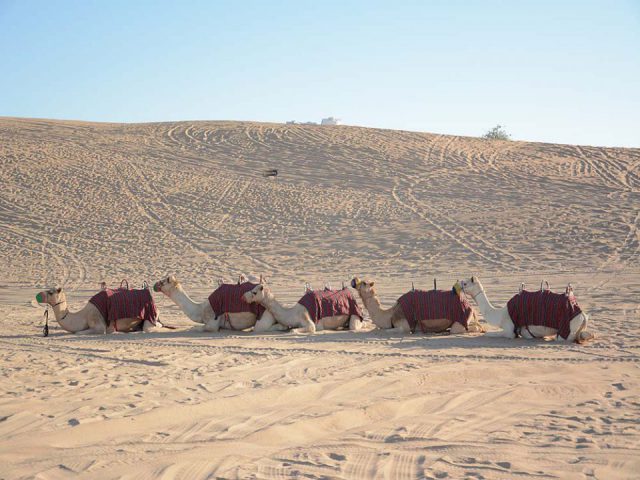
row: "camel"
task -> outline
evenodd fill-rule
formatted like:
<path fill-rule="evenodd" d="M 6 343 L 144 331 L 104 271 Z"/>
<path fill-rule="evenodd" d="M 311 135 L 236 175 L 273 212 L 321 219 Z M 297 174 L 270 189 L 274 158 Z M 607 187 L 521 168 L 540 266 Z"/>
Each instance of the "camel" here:
<path fill-rule="evenodd" d="M 153 284 L 154 291 L 161 292 L 172 300 L 185 314 L 191 321 L 204 325 L 204 331 L 211 332 L 216 332 L 221 329 L 236 330 L 243 330 L 253 327 L 255 332 L 274 331 L 286 330 L 285 327 L 275 322 L 271 314 L 266 309 L 253 307 L 241 304 L 242 294 L 257 284 L 246 281 L 246 277 L 241 275 L 237 284 L 219 282 L 219 286 L 204 302 L 198 303 L 192 300 L 186 293 L 181 284 L 173 274 Z M 224 291 L 231 294 L 226 296 L 222 295 Z M 228 304 L 229 299 L 234 305 Z M 217 315 L 214 307 L 218 311 Z"/>
<path fill-rule="evenodd" d="M 586 331 L 588 316 L 580 310 L 569 286 L 565 294 L 554 294 L 547 290 L 540 290 L 540 292 L 527 292 L 523 290 L 511 299 L 507 305 L 501 308 L 494 307 L 488 299 L 481 283 L 477 277 L 473 276 L 469 279 L 460 281 L 461 290 L 476 301 L 481 312 L 488 323 L 501 328 L 500 332 L 490 332 L 490 336 L 513 338 L 520 336 L 524 338 L 538 338 L 556 336 L 556 340 L 562 339 L 567 342 L 583 343 L 594 338 L 594 334 Z M 537 299 L 533 303 L 521 309 L 522 301 L 527 301 L 527 297 Z M 555 313 L 551 315 L 546 315 L 546 306 L 551 306 Z"/>
<path fill-rule="evenodd" d="M 260 284 L 244 294 L 245 301 L 252 303 L 258 303 L 264 306 L 272 315 L 275 321 L 288 327 L 304 333 L 313 333 L 324 330 L 335 330 L 346 327 L 353 332 L 362 328 L 363 317 L 355 299 L 347 289 L 337 290 L 326 289 L 322 290 L 312 290 L 308 289 L 301 299 L 292 307 L 287 308 L 277 301 L 269 288 L 265 284 Z M 334 315 L 325 315 L 325 314 L 338 312 Z"/>
<path fill-rule="evenodd" d="M 105 289 L 93 296 L 81 310 L 76 312 L 70 312 L 68 306 L 65 293 L 62 288 L 53 288 L 37 293 L 36 298 L 37 302 L 47 304 L 51 306 L 57 321 L 62 328 L 68 332 L 81 335 L 94 334 L 104 334 L 118 332 L 126 333 L 141 330 L 146 333 L 155 332 L 164 326 L 158 319 L 154 303 L 149 290 L 130 290 L 126 289 L 110 290 Z M 125 291 L 138 298 L 133 300 L 129 299 L 129 306 L 133 308 L 126 311 L 135 313 L 135 317 L 122 316 L 118 319 L 117 308 L 112 309 L 109 303 L 111 297 L 117 300 Z M 111 315 L 116 312 L 116 316 Z"/>
<path fill-rule="evenodd" d="M 379 328 L 388 332 L 407 333 L 414 333 L 418 325 L 423 333 L 436 333 L 448 330 L 453 334 L 484 332 L 484 328 L 479 323 L 475 310 L 471 308 L 466 299 L 462 298 L 454 292 L 450 291 L 434 290 L 430 291 L 412 290 L 402 295 L 394 305 L 387 309 L 383 309 L 374 287 L 375 282 L 363 280 L 356 277 L 351 281 L 351 286 L 357 290 L 374 324 Z M 443 313 L 439 312 L 439 304 L 449 308 L 444 308 Z"/>

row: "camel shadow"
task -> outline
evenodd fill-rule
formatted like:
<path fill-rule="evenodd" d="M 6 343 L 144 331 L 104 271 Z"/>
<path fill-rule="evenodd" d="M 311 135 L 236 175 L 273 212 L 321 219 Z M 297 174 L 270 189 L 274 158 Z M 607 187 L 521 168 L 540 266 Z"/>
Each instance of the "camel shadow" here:
<path fill-rule="evenodd" d="M 281 345 L 293 348 L 315 345 L 333 345 L 338 344 L 390 349 L 398 353 L 416 354 L 416 350 L 422 349 L 426 352 L 433 350 L 448 356 L 447 351 L 455 349 L 472 350 L 479 349 L 491 351 L 490 355 L 511 350 L 532 349 L 550 351 L 567 350 L 568 345 L 558 342 L 540 339 L 513 339 L 476 334 L 466 335 L 453 335 L 448 333 L 432 334 L 424 334 L 420 333 L 404 335 L 373 329 L 362 331 L 336 330 L 325 330 L 312 335 L 301 333 L 275 331 L 255 333 L 249 330 L 241 331 L 221 330 L 217 332 L 206 332 L 197 327 L 148 333 L 137 332 L 122 334 L 98 335 L 85 335 L 79 336 L 60 331 L 50 333 L 49 337 L 53 340 L 60 339 L 72 344 L 98 339 L 102 342 L 116 343 L 134 341 L 143 343 L 145 339 L 162 340 L 188 339 L 192 342 L 213 343 L 224 340 L 244 338 L 258 340 L 262 339 L 275 340 Z M 25 334 L 0 337 L 6 339 L 24 339 L 42 337 L 42 334 L 29 335 Z M 149 366 L 162 366 L 162 362 L 150 362 Z M 95 353 L 96 349 L 81 349 Z M 143 361 L 131 361 L 135 363 L 148 364 Z M 119 357 L 112 360 L 127 361 Z M 104 360 L 109 358 L 101 356 Z"/>
<path fill-rule="evenodd" d="M 443 350 L 458 348 L 469 349 L 525 349 L 535 347 L 542 347 L 546 349 L 567 349 L 567 344 L 541 339 L 525 339 L 521 338 L 515 339 L 474 334 L 469 335 L 444 333 L 430 334 L 424 334 L 420 333 L 403 335 L 395 333 L 390 333 L 377 329 L 372 330 L 356 332 L 345 330 L 319 332 L 314 335 L 294 334 L 280 334 L 283 343 L 300 344 L 320 344 L 324 343 L 361 344 L 379 345 L 400 350 L 408 350 L 422 347 L 426 349 Z"/>

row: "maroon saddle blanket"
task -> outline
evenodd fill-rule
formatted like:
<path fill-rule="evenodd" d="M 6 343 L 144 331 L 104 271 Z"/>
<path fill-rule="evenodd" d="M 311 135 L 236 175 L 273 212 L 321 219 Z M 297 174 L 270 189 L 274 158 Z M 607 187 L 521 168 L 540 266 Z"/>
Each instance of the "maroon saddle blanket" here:
<path fill-rule="evenodd" d="M 363 320 L 363 313 L 356 300 L 349 289 L 345 288 L 340 290 L 332 290 L 328 289 L 307 291 L 298 302 L 306 308 L 309 313 L 311 319 L 316 323 L 322 318 L 342 315 L 356 315 Z"/>
<path fill-rule="evenodd" d="M 258 285 L 250 282 L 246 282 L 238 284 L 222 284 L 207 298 L 216 316 L 227 313 L 231 313 L 250 312 L 256 315 L 258 320 L 266 309 L 258 303 L 246 303 L 242 297 L 245 293 L 251 290 Z"/>
<path fill-rule="evenodd" d="M 408 321 L 412 332 L 414 332 L 418 323 L 423 320 L 447 319 L 454 323 L 459 323 L 467 329 L 468 325 L 468 319 L 471 313 L 471 305 L 465 297 L 457 294 L 450 290 L 445 291 L 441 290 L 432 290 L 428 291 L 418 290 L 412 290 L 402 295 L 398 300 L 405 316 Z"/>
<path fill-rule="evenodd" d="M 138 318 L 150 322 L 155 325 L 158 319 L 158 313 L 151 292 L 147 289 L 130 289 L 120 288 L 118 289 L 106 289 L 99 292 L 92 297 L 89 302 L 96 306 L 99 311 L 108 325 L 115 324 L 116 321 L 123 318 Z M 142 329 L 142 322 L 138 328 Z"/>
<path fill-rule="evenodd" d="M 507 304 L 508 312 L 517 331 L 530 326 L 542 326 L 557 329 L 557 334 L 566 340 L 570 332 L 570 322 L 576 315 L 580 314 L 581 310 L 573 294 L 561 294 L 553 293 L 548 290 L 535 291 L 537 292 L 523 291 L 511 298 Z"/>

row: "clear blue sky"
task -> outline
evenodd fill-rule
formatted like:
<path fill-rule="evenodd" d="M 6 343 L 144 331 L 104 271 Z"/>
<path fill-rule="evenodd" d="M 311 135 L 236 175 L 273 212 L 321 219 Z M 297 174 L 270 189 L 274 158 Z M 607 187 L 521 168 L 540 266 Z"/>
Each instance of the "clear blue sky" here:
<path fill-rule="evenodd" d="M 0 116 L 32 117 L 127 122 L 193 120 L 319 121 L 323 116 L 338 116 L 345 124 L 477 136 L 498 123 L 505 125 L 515 139 L 596 145 L 640 147 L 640 0 L 430 1 L 266 0 L 262 1 L 0 0 Z"/>

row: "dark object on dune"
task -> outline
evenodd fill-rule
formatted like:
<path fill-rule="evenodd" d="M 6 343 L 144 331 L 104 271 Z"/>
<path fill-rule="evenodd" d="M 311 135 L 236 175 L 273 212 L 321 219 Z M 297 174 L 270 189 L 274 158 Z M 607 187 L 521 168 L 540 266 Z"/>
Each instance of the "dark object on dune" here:
<path fill-rule="evenodd" d="M 268 169 L 263 171 L 263 176 L 266 177 L 276 177 L 278 174 L 278 170 L 276 169 Z"/>

